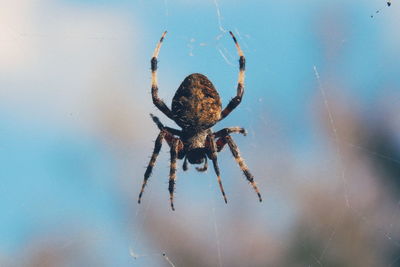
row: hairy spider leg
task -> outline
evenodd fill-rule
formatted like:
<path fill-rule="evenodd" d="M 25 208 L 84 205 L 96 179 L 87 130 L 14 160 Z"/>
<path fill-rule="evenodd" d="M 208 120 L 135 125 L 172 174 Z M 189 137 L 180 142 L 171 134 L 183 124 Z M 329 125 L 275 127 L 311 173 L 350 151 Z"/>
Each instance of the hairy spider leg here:
<path fill-rule="evenodd" d="M 171 157 L 170 160 L 170 165 L 169 184 L 168 188 L 170 195 L 170 202 L 172 210 L 175 210 L 173 201 L 174 197 L 174 193 L 176 176 L 176 168 L 177 170 L 176 164 L 178 153 L 178 144 L 179 140 L 177 139 L 175 139 L 172 144 L 170 152 Z"/>
<path fill-rule="evenodd" d="M 243 52 L 240 47 L 234 34 L 230 31 L 230 33 L 235 43 L 238 52 L 239 58 L 239 69 L 238 80 L 237 91 L 237 95 L 233 98 L 231 100 L 225 109 L 221 112 L 221 116 L 220 120 L 224 119 L 227 116 L 240 104 L 244 93 L 244 89 L 245 69 L 245 58 Z"/>
<path fill-rule="evenodd" d="M 161 131 L 166 130 L 172 134 L 174 135 L 181 136 L 181 131 L 179 130 L 164 126 L 159 119 L 159 118 L 150 113 L 150 115 L 152 119 L 155 123 L 157 126 Z"/>
<path fill-rule="evenodd" d="M 141 198 L 148 180 L 151 175 L 153 167 L 154 167 L 157 157 L 160 151 L 162 146 L 162 142 L 166 133 L 163 131 L 161 131 L 158 136 L 155 142 L 154 150 L 148 165 L 146 171 L 144 175 L 144 178 L 141 190 L 139 196 L 138 201 L 139 205 L 141 202 Z"/>
<path fill-rule="evenodd" d="M 239 133 L 244 135 L 245 136 L 247 135 L 247 131 L 243 128 L 239 127 L 228 127 L 230 128 L 225 128 L 218 131 L 214 133 L 213 134 L 215 138 L 223 137 L 232 133 Z"/>
<path fill-rule="evenodd" d="M 236 161 L 243 172 L 246 178 L 250 183 L 254 189 L 258 196 L 260 202 L 262 202 L 262 198 L 258 188 L 254 180 L 254 177 L 250 172 L 248 168 L 240 154 L 240 152 L 237 146 L 233 140 L 231 136 L 227 135 L 227 136 L 219 138 L 217 141 L 217 152 L 221 151 L 223 147 L 224 147 L 227 143 Z"/>
<path fill-rule="evenodd" d="M 140 205 L 142 194 L 143 196 L 144 189 L 151 174 L 157 158 L 162 146 L 162 141 L 165 140 L 171 148 L 174 141 L 175 140 L 180 140 L 172 135 L 180 135 L 180 131 L 169 127 L 165 127 L 156 116 L 150 114 L 151 117 L 156 124 L 160 130 L 160 132 L 155 142 L 154 150 L 149 163 L 147 167 L 146 171 L 144 175 L 144 179 L 141 190 L 139 196 L 138 202 Z"/>
<path fill-rule="evenodd" d="M 217 159 L 217 151 L 215 141 L 213 135 L 210 133 L 207 137 L 207 139 L 209 147 L 210 156 L 213 162 L 214 169 L 217 176 L 217 178 L 221 192 L 223 196 L 225 203 L 227 203 L 227 200 L 225 192 L 223 187 L 218 164 Z"/>
<path fill-rule="evenodd" d="M 171 111 L 168 107 L 163 101 L 163 100 L 158 97 L 158 93 L 157 72 L 157 63 L 158 63 L 157 59 L 162 43 L 167 32 L 165 31 L 162 35 L 153 53 L 153 55 L 151 61 L 152 83 L 151 89 L 152 97 L 152 98 L 154 105 L 168 117 L 173 120 L 174 120 L 173 115 Z"/>
<path fill-rule="evenodd" d="M 183 167 L 183 171 L 187 171 L 188 169 L 187 157 L 184 158 Z"/>
<path fill-rule="evenodd" d="M 205 172 L 208 168 L 208 164 L 207 157 L 204 158 L 205 160 L 203 167 L 196 167 L 196 170 L 200 172 Z"/>

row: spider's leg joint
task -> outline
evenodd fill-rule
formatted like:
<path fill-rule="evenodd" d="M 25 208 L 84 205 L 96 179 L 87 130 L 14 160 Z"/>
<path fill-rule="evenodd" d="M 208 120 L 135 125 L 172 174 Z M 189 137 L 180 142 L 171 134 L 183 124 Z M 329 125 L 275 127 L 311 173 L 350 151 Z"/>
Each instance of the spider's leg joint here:
<path fill-rule="evenodd" d="M 174 192 L 175 182 L 174 180 L 170 180 L 169 183 L 169 187 L 168 187 L 170 195 L 170 202 L 171 208 L 174 212 L 175 209 L 174 207 L 173 196 Z"/>
<path fill-rule="evenodd" d="M 245 58 L 242 54 L 242 56 L 240 56 L 239 61 L 239 67 L 240 71 L 245 71 Z"/>
<path fill-rule="evenodd" d="M 152 57 L 151 62 L 151 69 L 154 73 L 157 69 L 157 59 L 156 57 Z"/>

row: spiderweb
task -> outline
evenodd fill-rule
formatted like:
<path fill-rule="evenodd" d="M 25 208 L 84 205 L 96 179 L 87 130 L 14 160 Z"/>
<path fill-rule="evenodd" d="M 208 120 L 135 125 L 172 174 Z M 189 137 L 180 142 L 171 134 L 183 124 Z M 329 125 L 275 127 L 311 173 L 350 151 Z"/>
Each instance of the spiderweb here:
<path fill-rule="evenodd" d="M 22 90 L 13 94 L 9 91 L 0 91 L 3 100 L 0 107 L 3 114 L 17 113 L 38 124 L 38 117 L 47 119 L 40 126 L 60 129 L 48 137 L 29 128 L 20 130 L 34 136 L 32 143 L 23 143 L 17 158 L 24 158 L 30 146 L 38 150 L 49 139 L 54 139 L 42 153 L 49 153 L 48 167 L 35 176 L 36 167 L 28 168 L 38 187 L 47 187 L 48 191 L 38 191 L 29 179 L 22 180 L 36 194 L 28 199 L 8 197 L 1 202 L 11 205 L 3 210 L 20 211 L 24 215 L 14 221 L 29 225 L 16 232 L 36 237 L 38 241 L 29 243 L 29 237 L 6 251 L 4 243 L 0 243 L 0 265 L 21 265 L 18 258 L 31 262 L 64 262 L 77 266 L 99 265 L 168 266 L 400 266 L 400 131 L 399 103 L 399 40 L 395 32 L 400 25 L 398 2 L 372 1 L 323 3 L 319 1 L 253 2 L 216 0 L 198 1 L 61 1 L 52 8 L 40 0 L 32 10 L 43 10 L 34 17 L 20 8 L 13 19 L 5 19 L 0 44 L 9 54 L 0 53 L 4 61 L 15 63 L 3 69 L 2 87 Z M 167 185 L 169 158 L 168 145 L 164 144 L 140 205 L 136 203 L 145 167 L 158 131 L 146 114 L 155 113 L 166 126 L 177 127 L 151 104 L 149 58 L 163 30 L 169 30 L 159 56 L 160 95 L 169 106 L 176 88 L 187 74 L 198 72 L 207 75 L 217 88 L 224 105 L 235 95 L 238 70 L 238 55 L 228 31 L 233 31 L 247 58 L 244 101 L 232 114 L 212 129 L 217 130 L 233 125 L 247 128 L 248 136 L 232 135 L 262 192 L 264 203 L 259 203 L 227 148 L 219 154 L 219 163 L 228 200 L 227 205 L 223 202 L 211 162 L 207 173 L 197 173 L 192 165 L 188 172 L 183 172 L 179 161 L 176 186 L 175 213 L 169 209 Z M 12 147 L 22 142 L 8 142 L 15 133 L 7 133 L 8 126 L 0 129 L 4 134 L 7 157 L 1 154 L 6 164 Z M 11 72 L 25 61 L 30 62 L 36 71 Z M 84 135 L 83 141 L 61 147 L 65 139 Z M 51 64 L 62 54 L 59 70 Z M 48 172 L 58 180 L 41 181 Z M 47 51 L 31 58 L 31 49 Z M 14 18 L 32 18 L 19 25 Z M 9 187 L 14 179 L 4 179 L 5 189 Z M 8 230 L 15 222 L 0 227 Z M 39 212 L 44 205 L 51 212 Z M 14 240 L 1 232 L 4 240 Z M 71 71 L 74 75 L 59 78 Z M 27 222 L 40 221 L 39 226 Z M 18 124 L 17 119 L 6 125 Z M 57 238 L 42 240 L 49 235 Z M 42 157 L 32 153 L 32 159 Z M 4 189 L 1 196 L 9 196 Z M 42 163 L 33 161 L 33 167 Z M 49 101 L 39 101 L 46 96 Z"/>
<path fill-rule="evenodd" d="M 191 222 L 188 228 L 195 232 L 189 235 L 193 242 L 200 243 L 191 255 L 195 254 L 202 255 L 201 249 L 209 245 L 208 253 L 214 253 L 214 258 L 205 265 L 229 266 L 245 264 L 265 263 L 265 259 L 259 255 L 256 248 L 267 244 L 270 251 L 268 263 L 281 266 L 302 263 L 312 266 L 336 264 L 355 265 L 371 262 L 393 266 L 399 265 L 399 195 L 387 196 L 385 183 L 377 173 L 364 170 L 377 161 L 390 162 L 398 169 L 399 158 L 370 147 L 372 140 L 357 139 L 354 132 L 368 130 L 363 128 L 364 118 L 355 110 L 337 105 L 342 97 L 360 101 L 359 106 L 366 105 L 368 95 L 350 88 L 349 96 L 340 88 L 336 88 L 331 76 L 335 72 L 316 57 L 308 62 L 307 76 L 314 90 L 304 92 L 316 102 L 313 112 L 319 114 L 325 132 L 317 129 L 304 134 L 324 139 L 318 141 L 306 140 L 316 155 L 307 154 L 292 170 L 295 174 L 282 170 L 282 165 L 277 162 L 301 157 L 305 149 L 294 144 L 294 151 L 283 153 L 273 157 L 264 154 L 275 154 L 271 150 L 290 150 L 290 142 L 282 146 L 263 139 L 267 136 L 278 143 L 283 141 L 281 135 L 296 143 L 300 139 L 279 121 L 290 114 L 285 108 L 290 109 L 293 102 L 305 100 L 298 94 L 293 95 L 272 91 L 270 95 L 253 88 L 262 87 L 267 93 L 271 85 L 263 84 L 267 79 L 252 86 L 251 78 L 246 78 L 246 98 L 258 99 L 250 105 L 244 102 L 235 114 L 220 126 L 244 123 L 250 135 L 242 140 L 235 136 L 243 155 L 257 176 L 268 176 L 259 180 L 267 199 L 262 208 L 253 205 L 251 198 L 244 195 L 247 191 L 230 179 L 241 179 L 238 168 L 229 162 L 232 158 L 221 152 L 220 157 L 225 184 L 231 191 L 229 205 L 246 206 L 252 211 L 246 210 L 247 216 L 253 216 L 252 221 L 237 215 L 240 211 L 232 212 L 229 218 L 235 222 L 220 219 L 224 208 L 218 205 L 218 193 L 210 170 L 207 174 L 212 194 L 205 192 L 212 201 L 210 211 L 205 211 L 212 222 L 205 228 L 206 222 Z M 211 63 L 205 71 L 211 75 L 214 82 L 225 100 L 235 93 L 224 88 L 234 88 L 226 82 L 228 76 L 233 82 L 235 78 L 227 73 L 237 71 L 237 57 L 226 38 L 227 27 L 235 32 L 249 62 L 260 60 L 262 49 L 271 51 L 267 43 L 242 24 L 233 22 L 236 14 L 227 2 L 212 0 L 212 8 L 216 16 L 214 41 L 210 41 L 211 37 L 207 37 L 202 46 L 192 38 L 188 38 L 188 55 L 199 61 L 202 57 L 200 49 L 214 47 L 220 68 L 211 72 Z M 366 227 L 365 237 L 354 241 L 362 247 L 362 243 L 378 238 L 385 248 L 379 251 L 379 256 L 371 257 L 367 261 L 358 260 L 360 253 L 366 253 L 368 249 L 346 253 L 346 232 L 349 228 L 360 232 L 360 228 Z M 247 77 L 257 76 L 258 72 L 264 72 L 270 77 L 278 77 L 280 64 L 274 70 L 272 60 L 258 64 L 256 70 L 248 63 Z M 341 39 L 331 39 L 324 49 L 333 54 L 338 50 L 352 49 L 351 36 L 347 35 Z M 271 99 L 275 96 L 290 98 L 299 96 L 299 100 L 282 102 L 283 107 L 277 108 Z M 202 243 L 195 238 L 197 231 L 204 231 L 208 229 L 209 238 Z M 325 38 L 323 31 L 329 31 L 330 27 L 339 27 L 332 17 L 324 29 L 315 28 Z M 345 3 L 336 5 L 338 20 L 343 19 L 342 8 L 353 8 Z M 234 239 L 229 231 L 230 225 L 238 231 L 245 232 L 248 238 L 236 233 Z M 188 263 L 172 250 L 178 265 Z M 379 199 L 376 210 L 365 207 L 377 198 Z M 187 176 L 198 175 L 191 173 L 181 173 L 178 184 Z M 381 221 L 386 211 L 394 214 L 387 220 Z M 269 163 L 278 163 L 278 171 L 272 167 L 263 167 Z M 367 10 L 361 20 L 370 23 Z M 366 191 L 361 193 L 356 190 L 362 183 Z M 326 60 L 333 61 L 335 55 L 326 54 Z M 262 154 L 262 158 L 252 158 L 251 153 Z M 184 210 L 191 214 L 202 209 L 198 207 L 194 210 Z M 281 225 L 272 225 L 271 219 L 280 221 Z M 290 223 L 282 224 L 283 218 L 291 218 Z M 268 236 L 263 240 L 258 235 L 266 232 Z M 271 227 L 274 231 L 264 230 L 261 225 Z M 320 167 L 315 157 L 321 153 Z M 329 9 L 317 4 L 316 9 L 325 10 Z M 274 11 L 281 12 L 284 5 L 278 6 Z M 341 34 L 339 29 L 333 28 L 333 34 Z M 214 73 L 223 73 L 224 81 Z M 386 205 L 392 206 L 384 211 L 379 209 Z M 301 118 L 302 123 L 310 123 L 307 119 Z M 297 205 L 293 203 L 294 199 L 303 203 Z M 268 212 L 268 208 L 282 210 Z M 286 115 L 279 115 L 275 110 L 279 110 Z M 279 251 L 285 256 L 273 255 Z M 282 36 L 274 35 L 273 41 Z M 309 164 L 311 171 L 304 169 Z M 361 167 L 360 173 L 354 170 Z M 247 259 L 242 262 L 237 258 Z"/>

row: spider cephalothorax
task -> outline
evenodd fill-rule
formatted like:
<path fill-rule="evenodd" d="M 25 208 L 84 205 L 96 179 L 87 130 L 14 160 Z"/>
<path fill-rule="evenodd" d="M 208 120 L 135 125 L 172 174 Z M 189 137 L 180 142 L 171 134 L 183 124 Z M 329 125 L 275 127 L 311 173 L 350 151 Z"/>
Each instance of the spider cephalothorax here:
<path fill-rule="evenodd" d="M 199 164 L 204 163 L 203 167 L 195 167 L 199 171 L 204 171 L 208 169 L 207 158 L 212 160 L 214 168 L 222 194 L 226 203 L 228 202 L 222 185 L 217 159 L 217 152 L 220 152 L 227 143 L 234 157 L 247 179 L 251 184 L 256 192 L 261 203 L 262 198 L 251 174 L 239 153 L 238 148 L 229 133 L 237 133 L 246 134 L 245 129 L 238 127 L 225 128 L 216 132 L 211 132 L 211 127 L 224 118 L 240 104 L 244 91 L 245 58 L 241 49 L 234 35 L 230 32 L 239 54 L 239 73 L 237 90 L 237 94 L 229 103 L 225 109 L 222 109 L 220 97 L 217 91 L 209 79 L 204 75 L 196 73 L 188 75 L 181 84 L 176 92 L 172 102 L 172 109 L 169 109 L 163 101 L 158 97 L 157 70 L 157 59 L 160 48 L 166 34 L 165 31 L 156 47 L 151 60 L 152 80 L 152 95 L 153 103 L 168 117 L 177 123 L 183 130 L 179 130 L 164 126 L 159 119 L 151 114 L 152 119 L 157 125 L 160 130 L 160 132 L 156 140 L 153 153 L 145 173 L 142 188 L 139 195 L 138 203 L 140 203 L 143 192 L 151 173 L 157 157 L 161 149 L 162 141 L 165 140 L 170 147 L 171 161 L 170 165 L 169 186 L 171 208 L 174 210 L 173 197 L 175 185 L 176 173 L 176 163 L 177 159 L 184 159 L 183 170 L 188 170 L 187 161 L 191 164 Z"/>

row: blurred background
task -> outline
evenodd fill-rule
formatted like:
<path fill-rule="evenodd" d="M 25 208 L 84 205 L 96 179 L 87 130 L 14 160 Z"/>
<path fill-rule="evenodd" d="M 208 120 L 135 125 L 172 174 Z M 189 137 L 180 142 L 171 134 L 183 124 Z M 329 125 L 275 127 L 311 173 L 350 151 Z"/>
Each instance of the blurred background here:
<path fill-rule="evenodd" d="M 389 8 L 384 0 L 289 1 L 185 0 L 18 0 L 0 2 L 0 242 L 0 266 L 400 266 L 400 34 L 400 5 L 394 0 Z M 167 126 L 177 126 L 153 106 L 150 93 L 150 57 L 164 29 L 169 31 L 159 56 L 159 79 L 160 95 L 169 106 L 174 93 L 185 76 L 196 71 L 207 75 L 217 88 L 225 105 L 235 95 L 238 69 L 237 52 L 227 31 L 233 30 L 247 58 L 246 87 L 243 102 L 229 117 L 214 127 L 243 126 L 249 131 L 248 137 L 233 135 L 260 188 L 264 201 L 260 203 L 227 148 L 219 154 L 222 177 L 229 203 L 224 203 L 212 168 L 205 173 L 197 173 L 193 166 L 184 174 L 179 163 L 174 212 L 170 210 L 167 183 L 169 168 L 169 149 L 165 144 L 140 205 L 136 201 L 158 130 L 148 115 L 154 112 Z"/>

